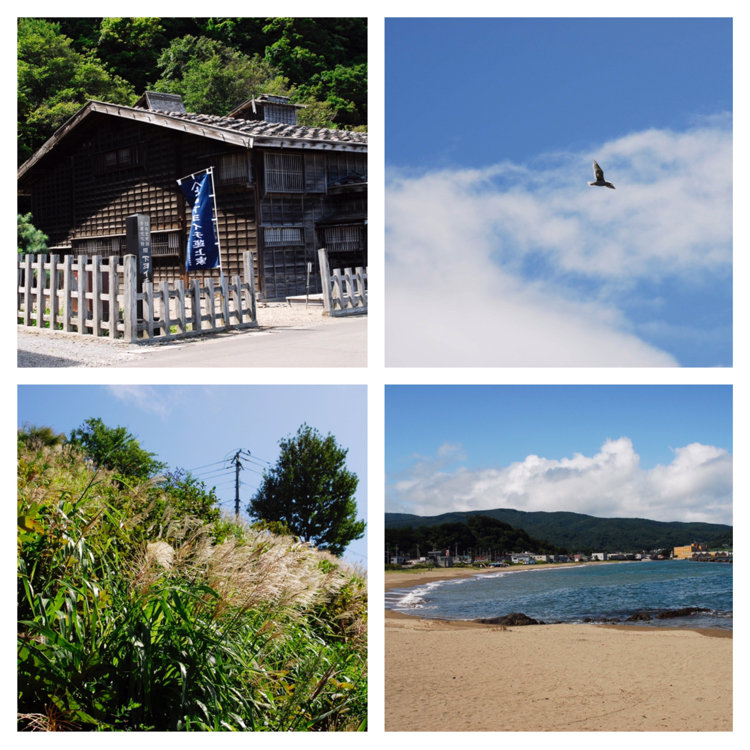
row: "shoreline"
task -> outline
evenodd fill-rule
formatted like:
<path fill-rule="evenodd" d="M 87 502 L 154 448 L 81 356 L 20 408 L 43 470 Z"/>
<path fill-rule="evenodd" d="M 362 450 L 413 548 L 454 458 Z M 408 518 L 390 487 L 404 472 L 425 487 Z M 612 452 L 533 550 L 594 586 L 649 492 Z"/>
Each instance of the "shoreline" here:
<path fill-rule="evenodd" d="M 555 570 L 592 565 L 632 564 L 636 561 L 614 561 L 606 562 L 565 563 L 556 565 L 528 566 L 507 569 L 501 568 L 479 569 L 457 568 L 435 568 L 431 570 L 413 571 L 384 571 L 384 591 L 411 588 L 424 584 L 464 578 L 469 578 L 502 571 L 516 573 L 522 573 L 545 570 Z M 639 624 L 605 623 L 576 623 L 582 627 L 608 628 L 642 632 L 681 631 L 695 632 L 708 637 L 733 639 L 733 629 L 676 627 L 667 625 L 657 625 L 651 626 Z M 393 619 L 422 620 L 437 623 L 444 623 L 453 626 L 462 623 L 465 627 L 484 628 L 493 626 L 471 620 L 448 620 L 437 618 L 423 618 L 417 613 L 409 614 L 385 608 L 385 619 Z M 549 623 L 548 625 L 532 626 L 513 626 L 517 627 L 546 627 L 550 625 L 568 625 L 572 623 Z"/>
<path fill-rule="evenodd" d="M 625 731 L 733 731 L 733 631 L 618 624 L 570 624 L 514 626 L 490 625 L 473 621 L 427 619 L 385 609 L 385 731 L 534 731 L 538 732 Z M 385 591 L 483 574 L 482 570 L 443 570 L 386 572 Z"/>

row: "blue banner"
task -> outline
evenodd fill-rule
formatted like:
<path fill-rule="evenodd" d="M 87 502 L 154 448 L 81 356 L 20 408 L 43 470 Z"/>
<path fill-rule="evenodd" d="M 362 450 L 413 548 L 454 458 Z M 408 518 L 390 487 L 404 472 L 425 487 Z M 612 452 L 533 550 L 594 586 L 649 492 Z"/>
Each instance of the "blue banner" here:
<path fill-rule="evenodd" d="M 181 190 L 186 199 L 192 207 L 191 224 L 187 246 L 186 261 L 186 271 L 192 271 L 213 269 L 220 267 L 220 257 L 213 219 L 213 204 L 211 192 L 212 182 L 210 173 L 206 172 L 202 177 L 197 178 L 191 177 L 178 181 Z"/>

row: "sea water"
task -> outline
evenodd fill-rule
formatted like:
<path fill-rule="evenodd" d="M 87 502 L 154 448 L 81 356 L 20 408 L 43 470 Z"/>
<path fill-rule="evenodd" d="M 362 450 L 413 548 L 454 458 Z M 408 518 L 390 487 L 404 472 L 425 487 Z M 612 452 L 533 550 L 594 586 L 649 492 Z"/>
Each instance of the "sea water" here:
<path fill-rule="evenodd" d="M 621 563 L 583 564 L 569 567 L 546 565 L 501 570 L 465 578 L 430 583 L 407 589 L 397 589 L 386 592 L 386 608 L 426 618 L 469 620 L 501 616 L 518 612 L 545 622 L 599 622 L 615 620 L 624 622 L 635 612 L 651 613 L 652 620 L 633 624 L 675 627 L 697 627 L 732 628 L 732 564 L 679 561 L 645 561 Z M 679 618 L 655 619 L 656 612 L 684 607 L 700 607 L 710 610 Z"/>

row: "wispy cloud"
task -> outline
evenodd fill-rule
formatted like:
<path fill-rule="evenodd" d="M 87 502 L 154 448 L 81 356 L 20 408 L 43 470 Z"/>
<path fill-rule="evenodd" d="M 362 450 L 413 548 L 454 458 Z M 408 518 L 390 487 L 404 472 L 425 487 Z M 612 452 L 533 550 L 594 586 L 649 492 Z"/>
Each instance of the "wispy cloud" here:
<path fill-rule="evenodd" d="M 498 468 L 471 469 L 454 463 L 452 470 L 446 467 L 444 454 L 436 456 L 432 463 L 425 458 L 387 481 L 387 511 L 433 515 L 454 510 L 482 510 L 502 507 L 528 511 L 572 511 L 604 517 L 641 517 L 665 521 L 696 521 L 732 524 L 732 455 L 722 448 L 696 443 L 674 449 L 673 461 L 644 470 L 630 438 L 623 437 L 605 441 L 598 453 L 590 457 L 577 453 L 570 457 L 551 458 L 529 455 L 522 461 Z"/>
<path fill-rule="evenodd" d="M 731 121 L 728 115 L 705 122 L 684 133 L 648 129 L 599 146 L 591 153 L 545 155 L 529 166 L 505 163 L 482 169 L 441 170 L 417 175 L 389 170 L 386 205 L 387 305 L 387 356 L 389 365 L 581 365 L 678 365 L 675 354 L 646 341 L 650 331 L 669 329 L 670 288 L 699 286 L 709 279 L 723 281 L 730 292 L 732 233 L 732 154 Z M 595 157 L 618 189 L 588 188 Z M 639 300 L 638 321 L 629 308 Z M 685 329 L 700 323 L 684 320 Z"/>
<path fill-rule="evenodd" d="M 104 386 L 114 398 L 127 404 L 140 411 L 160 417 L 166 417 L 174 406 L 181 401 L 183 388 L 175 387 L 163 387 L 140 385 L 117 384 Z"/>

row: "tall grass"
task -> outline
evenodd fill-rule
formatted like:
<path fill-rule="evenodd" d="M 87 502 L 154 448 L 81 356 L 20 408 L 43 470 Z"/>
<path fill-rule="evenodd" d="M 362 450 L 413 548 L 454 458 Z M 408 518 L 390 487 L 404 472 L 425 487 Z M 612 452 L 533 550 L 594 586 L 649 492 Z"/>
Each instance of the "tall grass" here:
<path fill-rule="evenodd" d="M 214 524 L 170 516 L 170 502 L 154 502 L 154 487 L 124 487 L 105 472 L 93 473 L 69 447 L 44 447 L 19 454 L 18 668 L 19 728 L 27 730 L 360 730 L 366 727 L 366 595 L 363 577 L 326 553 L 307 548 L 291 537 L 279 537 L 224 520 Z"/>

